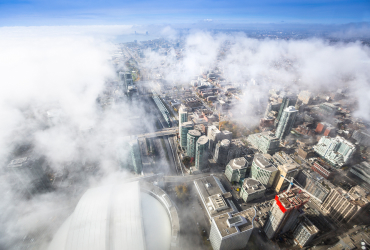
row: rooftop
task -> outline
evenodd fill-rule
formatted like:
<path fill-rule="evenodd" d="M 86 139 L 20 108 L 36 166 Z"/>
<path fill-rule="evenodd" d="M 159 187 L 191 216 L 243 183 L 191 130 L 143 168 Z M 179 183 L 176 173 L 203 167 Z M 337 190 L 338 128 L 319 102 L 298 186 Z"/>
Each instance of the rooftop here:
<path fill-rule="evenodd" d="M 221 142 L 221 146 L 228 147 L 230 144 L 230 140 L 226 139 L 223 139 Z"/>
<path fill-rule="evenodd" d="M 186 127 L 192 127 L 193 126 L 193 122 L 189 121 L 190 122 L 183 122 L 181 125 L 181 126 Z"/>
<path fill-rule="evenodd" d="M 194 181 L 194 183 L 198 193 L 209 216 L 210 217 L 216 216 L 224 213 L 236 211 L 238 210 L 234 206 L 235 206 L 230 199 L 233 198 L 231 194 L 225 190 L 220 181 L 217 177 L 213 176 L 207 176 L 209 177 L 202 178 Z M 227 207 L 222 206 L 215 210 L 214 206 L 222 205 L 222 201 L 226 202 Z M 223 209 L 220 208 L 223 207 Z"/>
<path fill-rule="evenodd" d="M 310 196 L 304 192 L 303 192 L 298 188 L 293 188 L 288 191 L 290 192 L 286 191 L 276 196 L 275 199 L 277 202 L 280 208 L 283 212 L 290 209 L 297 208 L 303 205 L 307 202 L 309 201 Z"/>
<path fill-rule="evenodd" d="M 254 179 L 250 178 L 245 178 L 243 183 L 243 187 L 248 194 L 255 193 L 255 192 L 262 191 L 266 189 L 260 182 Z"/>
<path fill-rule="evenodd" d="M 255 162 L 258 166 L 259 167 L 265 170 L 272 172 L 277 171 L 277 168 L 264 157 L 265 156 L 261 154 L 257 154 L 256 156 L 255 154 L 254 160 Z"/>
<path fill-rule="evenodd" d="M 298 170 L 297 167 L 297 165 L 293 164 L 285 164 L 280 167 L 286 172 L 284 173 L 287 173 Z"/>
<path fill-rule="evenodd" d="M 189 130 L 188 133 L 189 135 L 194 136 L 200 137 L 201 136 L 201 132 L 197 130 Z"/>
<path fill-rule="evenodd" d="M 284 108 L 284 112 L 297 112 L 297 111 L 294 106 L 290 106 L 285 109 Z"/>
<path fill-rule="evenodd" d="M 255 211 L 253 208 L 249 208 L 251 209 L 244 210 L 238 213 L 233 214 L 227 213 L 213 217 L 213 219 L 216 225 L 218 230 L 222 237 L 231 236 L 229 235 L 235 234 L 249 230 L 253 229 L 253 224 L 252 224 L 254 216 L 255 216 Z"/>
<path fill-rule="evenodd" d="M 208 140 L 207 136 L 202 136 L 198 139 L 197 144 L 202 145 L 206 144 L 207 142 L 208 144 Z"/>
<path fill-rule="evenodd" d="M 229 163 L 230 167 L 235 170 L 235 169 L 239 169 L 244 168 L 246 167 L 247 161 L 244 157 L 239 157 L 241 158 L 236 158 L 231 160 Z"/>

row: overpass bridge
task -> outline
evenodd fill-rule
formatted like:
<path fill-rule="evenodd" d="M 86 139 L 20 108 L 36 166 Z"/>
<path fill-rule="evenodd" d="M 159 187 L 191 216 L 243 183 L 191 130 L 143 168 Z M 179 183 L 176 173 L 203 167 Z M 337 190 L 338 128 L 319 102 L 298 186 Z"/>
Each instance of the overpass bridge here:
<path fill-rule="evenodd" d="M 147 133 L 138 135 L 138 137 L 150 138 L 159 137 L 175 135 L 178 133 L 178 128 L 173 128 L 169 129 L 165 129 L 161 130 L 151 133 Z"/>

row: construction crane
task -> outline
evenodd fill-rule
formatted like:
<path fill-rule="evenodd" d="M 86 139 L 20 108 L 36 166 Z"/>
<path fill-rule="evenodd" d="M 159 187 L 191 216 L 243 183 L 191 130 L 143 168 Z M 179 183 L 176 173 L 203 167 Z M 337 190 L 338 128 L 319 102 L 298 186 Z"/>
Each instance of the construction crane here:
<path fill-rule="evenodd" d="M 315 199 L 321 203 L 322 201 L 313 195 L 303 188 L 298 185 L 299 184 L 294 184 L 293 181 L 296 180 L 292 177 L 291 176 L 291 180 L 290 180 L 283 175 L 280 175 L 283 179 L 289 182 L 289 186 L 287 190 L 288 193 L 293 185 L 294 185 L 309 195 L 311 195 L 309 196 Z"/>

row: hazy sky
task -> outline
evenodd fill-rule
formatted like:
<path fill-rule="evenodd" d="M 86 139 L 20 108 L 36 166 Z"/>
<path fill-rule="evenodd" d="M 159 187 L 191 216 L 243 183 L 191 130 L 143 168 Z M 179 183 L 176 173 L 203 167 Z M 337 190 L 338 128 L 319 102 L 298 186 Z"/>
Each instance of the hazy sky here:
<path fill-rule="evenodd" d="M 208 19 L 218 22 L 242 23 L 249 22 L 273 22 L 277 23 L 286 22 L 313 23 L 341 23 L 370 21 L 370 0 L 364 0 L 238 0 L 183 0 L 179 1 L 163 0 L 123 0 L 52 0 L 1 0 L 0 5 L 0 26 L 56 25 L 118 24 L 192 23 Z"/>

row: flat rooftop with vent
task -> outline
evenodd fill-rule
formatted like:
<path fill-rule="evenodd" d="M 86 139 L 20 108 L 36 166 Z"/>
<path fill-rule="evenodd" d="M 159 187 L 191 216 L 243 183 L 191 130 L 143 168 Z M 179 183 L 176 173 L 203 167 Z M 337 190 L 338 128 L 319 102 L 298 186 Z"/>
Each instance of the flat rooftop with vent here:
<path fill-rule="evenodd" d="M 225 188 L 223 186 L 218 178 L 214 176 L 207 176 L 209 177 L 202 178 L 194 181 L 194 184 L 205 209 L 209 218 L 210 219 L 215 216 L 229 212 L 238 212 L 236 207 L 232 200 L 232 196 L 230 192 L 226 192 Z"/>
<path fill-rule="evenodd" d="M 253 220 L 256 215 L 255 209 L 251 208 L 237 213 L 227 213 L 213 217 L 211 225 L 210 238 L 211 243 L 214 250 L 221 250 L 225 249 L 230 250 L 243 248 L 247 245 L 248 241 L 253 229 Z"/>
<path fill-rule="evenodd" d="M 253 225 L 252 223 L 254 215 L 255 217 L 255 212 L 253 208 L 252 208 L 233 214 L 228 213 L 216 216 L 213 219 L 217 227 L 217 228 L 221 235 L 223 237 L 234 234 L 234 233 L 241 232 L 248 230 L 253 229 Z"/>

